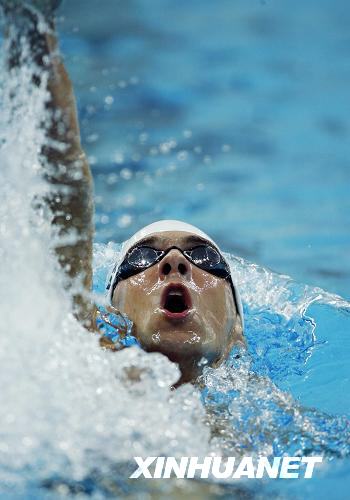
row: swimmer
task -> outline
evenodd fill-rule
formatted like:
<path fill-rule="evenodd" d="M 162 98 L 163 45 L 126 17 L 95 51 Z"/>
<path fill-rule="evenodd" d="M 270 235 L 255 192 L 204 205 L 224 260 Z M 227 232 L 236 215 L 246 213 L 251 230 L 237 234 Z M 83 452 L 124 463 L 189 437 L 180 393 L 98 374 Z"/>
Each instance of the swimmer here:
<path fill-rule="evenodd" d="M 233 281 L 229 266 L 216 243 L 198 228 L 179 221 L 159 221 L 143 228 L 124 243 L 120 258 L 115 264 L 107 285 L 107 296 L 110 309 L 128 317 L 133 325 L 133 333 L 144 350 L 160 352 L 179 365 L 182 374 L 179 383 L 195 381 L 204 365 L 218 366 L 226 359 L 235 344 L 244 345 L 242 307 L 237 286 Z M 94 330 L 97 307 L 90 302 L 92 275 L 93 208 L 92 178 L 86 157 L 82 149 L 73 89 L 58 50 L 54 24 L 54 12 L 60 0 L 0 0 L 0 4 L 8 21 L 9 67 L 13 71 L 22 63 L 21 37 L 28 41 L 32 59 L 38 68 L 34 84 L 41 84 L 43 74 L 48 74 L 49 108 L 52 112 L 52 121 L 46 132 L 50 142 L 42 151 L 48 165 L 44 174 L 52 187 L 52 196 L 48 201 L 53 214 L 54 244 L 60 263 L 67 276 L 67 285 L 72 295 L 76 317 L 90 330 Z M 75 234 L 74 243 L 64 240 L 70 234 Z M 64 148 L 56 146 L 64 144 Z"/>
<path fill-rule="evenodd" d="M 215 366 L 227 358 L 234 344 L 243 344 L 243 317 L 241 301 L 236 287 L 233 282 L 229 267 L 217 246 L 212 239 L 196 227 L 179 221 L 167 220 L 154 223 L 141 229 L 123 245 L 121 255 L 112 273 L 107 286 L 109 303 L 116 309 L 123 312 L 135 325 L 135 335 L 143 348 L 148 351 L 160 351 L 173 361 L 179 364 L 182 374 L 182 381 L 193 380 L 200 372 L 201 360 Z"/>

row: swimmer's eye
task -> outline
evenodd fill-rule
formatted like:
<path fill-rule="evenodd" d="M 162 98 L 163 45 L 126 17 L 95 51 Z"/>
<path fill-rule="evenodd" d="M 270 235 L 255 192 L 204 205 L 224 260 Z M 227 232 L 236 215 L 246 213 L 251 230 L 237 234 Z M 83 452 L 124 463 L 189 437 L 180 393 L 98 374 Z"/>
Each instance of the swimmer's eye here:
<path fill-rule="evenodd" d="M 201 245 L 188 250 L 183 252 L 186 257 L 194 264 L 200 268 L 218 277 L 226 279 L 230 277 L 230 270 L 227 264 L 223 259 L 221 255 L 216 249 L 209 245 Z"/>
<path fill-rule="evenodd" d="M 111 294 L 112 296 L 116 286 L 119 281 L 126 279 L 147 269 L 159 261 L 164 256 L 165 252 L 151 247 L 143 246 L 137 246 L 130 250 L 123 261 L 120 265 L 117 273 L 113 272 L 108 284 L 107 289 L 111 289 Z"/>
<path fill-rule="evenodd" d="M 221 256 L 214 248 L 207 245 L 201 245 L 187 251 L 184 251 L 184 255 L 190 259 L 195 265 L 210 268 L 217 266 L 221 260 Z"/>
<path fill-rule="evenodd" d="M 129 265 L 139 269 L 145 269 L 156 263 L 164 254 L 164 252 L 155 249 L 150 247 L 143 246 L 141 247 L 137 247 L 133 248 L 127 257 L 127 262 Z"/>

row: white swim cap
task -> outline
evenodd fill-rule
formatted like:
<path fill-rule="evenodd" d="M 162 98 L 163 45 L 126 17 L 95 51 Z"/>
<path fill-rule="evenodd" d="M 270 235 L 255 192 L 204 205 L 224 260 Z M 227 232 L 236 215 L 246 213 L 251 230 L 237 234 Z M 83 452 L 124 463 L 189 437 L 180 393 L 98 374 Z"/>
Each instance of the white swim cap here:
<path fill-rule="evenodd" d="M 150 235 L 155 233 L 159 233 L 169 231 L 180 231 L 200 236 L 202 238 L 208 241 L 217 249 L 224 260 L 230 269 L 230 267 L 217 244 L 205 233 L 198 228 L 194 226 L 184 222 L 176 220 L 160 220 L 144 227 L 138 231 L 129 239 L 124 242 L 118 260 L 115 264 L 112 272 L 108 281 L 108 301 L 111 305 L 114 289 L 113 285 L 121 263 L 122 263 L 128 251 L 140 241 Z M 234 297 L 243 328 L 244 324 L 243 309 L 239 292 L 237 287 L 230 275 L 233 286 Z"/>

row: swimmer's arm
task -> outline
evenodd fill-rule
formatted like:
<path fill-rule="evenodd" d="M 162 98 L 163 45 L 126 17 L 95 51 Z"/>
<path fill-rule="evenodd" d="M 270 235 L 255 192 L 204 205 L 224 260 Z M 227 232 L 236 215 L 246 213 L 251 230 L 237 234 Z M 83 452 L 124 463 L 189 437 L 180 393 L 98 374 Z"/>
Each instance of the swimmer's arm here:
<path fill-rule="evenodd" d="M 92 280 L 93 205 L 92 178 L 88 162 L 81 145 L 76 106 L 72 85 L 59 52 L 52 14 L 46 18 L 47 22 L 44 28 L 35 14 L 24 7 L 25 2 L 19 0 L 13 10 L 9 0 L 0 0 L 10 20 L 18 29 L 9 36 L 9 67 L 13 69 L 23 63 L 22 58 L 20 38 L 24 36 L 29 43 L 31 59 L 38 65 L 39 69 L 33 77 L 34 83 L 39 85 L 46 71 L 48 78 L 47 88 L 49 92 L 48 108 L 51 112 L 52 119 L 47 128 L 48 144 L 42 151 L 45 166 L 44 174 L 52 188 L 48 203 L 53 212 L 54 245 L 59 261 L 67 276 L 67 287 L 70 291 L 73 299 L 75 314 L 86 327 L 93 328 L 96 310 L 90 300 Z"/>
<path fill-rule="evenodd" d="M 72 85 L 62 60 L 58 52 L 56 36 L 52 32 L 46 36 L 50 58 L 48 88 L 50 95 L 49 106 L 52 110 L 53 120 L 48 132 L 50 139 L 66 146 L 63 152 L 54 146 L 46 148 L 44 153 L 49 163 L 52 167 L 52 172 L 48 175 L 48 179 L 54 190 L 58 185 L 69 189 L 65 195 L 59 187 L 58 196 L 52 196 L 50 203 L 54 216 L 53 223 L 58 231 L 56 250 L 61 265 L 65 270 L 71 282 L 82 288 L 73 293 L 75 311 L 78 317 L 89 328 L 93 328 L 95 308 L 91 304 L 90 296 L 92 284 L 92 259 L 93 227 L 93 186 L 91 173 L 87 159 L 81 145 L 80 134 L 75 99 Z M 65 236 L 74 235 L 74 243 L 64 242 Z"/>

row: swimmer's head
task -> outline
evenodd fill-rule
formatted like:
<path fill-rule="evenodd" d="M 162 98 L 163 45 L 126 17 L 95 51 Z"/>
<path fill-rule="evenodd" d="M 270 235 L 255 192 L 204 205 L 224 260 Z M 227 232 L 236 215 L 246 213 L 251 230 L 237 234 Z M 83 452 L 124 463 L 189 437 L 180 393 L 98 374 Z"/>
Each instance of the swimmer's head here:
<path fill-rule="evenodd" d="M 203 232 L 194 226 L 179 221 L 163 220 L 149 225 L 140 230 L 124 243 L 120 257 L 109 280 L 108 295 L 111 305 L 128 316 L 133 323 L 135 335 L 145 350 L 162 352 L 172 361 L 179 363 L 184 381 L 192 379 L 201 371 L 197 364 L 204 361 L 211 365 L 217 365 L 225 359 L 235 343 L 243 342 L 243 316 L 241 302 L 237 288 L 233 282 L 229 266 L 215 242 Z"/>

